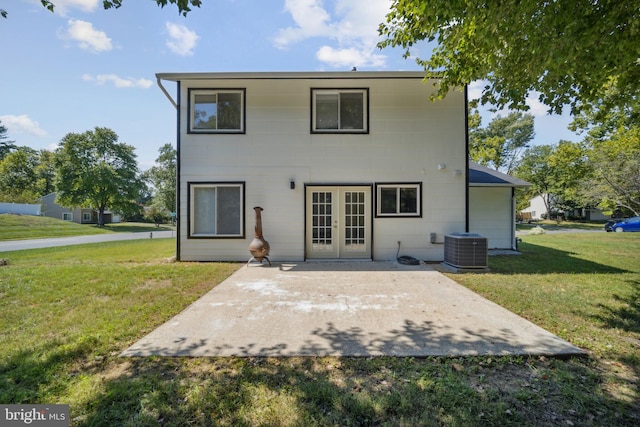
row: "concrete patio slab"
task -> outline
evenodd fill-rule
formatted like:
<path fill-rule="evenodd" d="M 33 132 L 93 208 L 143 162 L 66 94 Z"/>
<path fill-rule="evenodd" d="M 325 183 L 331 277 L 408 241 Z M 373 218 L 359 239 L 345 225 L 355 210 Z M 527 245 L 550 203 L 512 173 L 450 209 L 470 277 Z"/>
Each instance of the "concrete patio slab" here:
<path fill-rule="evenodd" d="M 585 355 L 582 350 L 507 310 L 470 291 L 427 265 L 409 266 L 393 262 L 304 262 L 275 264 L 271 267 L 256 265 L 243 267 L 179 314 L 124 351 L 121 356 L 403 356 L 540 355 L 552 356 Z"/>

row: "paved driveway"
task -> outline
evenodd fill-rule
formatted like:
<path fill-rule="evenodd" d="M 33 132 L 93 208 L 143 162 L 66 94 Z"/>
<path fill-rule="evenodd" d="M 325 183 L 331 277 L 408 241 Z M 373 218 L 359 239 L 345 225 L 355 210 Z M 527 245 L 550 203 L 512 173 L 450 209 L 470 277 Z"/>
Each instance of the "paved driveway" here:
<path fill-rule="evenodd" d="M 186 309 L 123 352 L 122 356 L 147 356 L 152 355 L 175 356 L 376 356 L 487 355 L 583 355 L 582 350 L 463 287 L 427 265 L 407 266 L 393 262 L 309 262 L 275 264 L 271 267 L 256 265 L 243 267 Z"/>

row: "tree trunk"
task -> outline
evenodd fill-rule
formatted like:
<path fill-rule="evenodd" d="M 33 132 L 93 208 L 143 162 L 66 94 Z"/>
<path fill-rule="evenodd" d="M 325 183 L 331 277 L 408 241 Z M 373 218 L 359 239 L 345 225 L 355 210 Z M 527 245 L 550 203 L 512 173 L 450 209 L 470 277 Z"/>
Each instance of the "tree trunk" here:
<path fill-rule="evenodd" d="M 102 206 L 99 208 L 98 215 L 98 225 L 99 227 L 103 227 L 104 225 L 104 214 L 105 208 L 106 207 Z"/>

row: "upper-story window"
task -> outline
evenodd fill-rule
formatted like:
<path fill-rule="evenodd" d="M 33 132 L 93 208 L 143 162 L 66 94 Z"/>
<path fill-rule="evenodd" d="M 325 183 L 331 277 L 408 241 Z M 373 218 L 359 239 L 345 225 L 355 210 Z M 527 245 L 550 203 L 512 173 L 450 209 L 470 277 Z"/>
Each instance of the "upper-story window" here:
<path fill-rule="evenodd" d="M 313 133 L 368 133 L 368 89 L 312 89 L 312 107 L 311 128 Z"/>
<path fill-rule="evenodd" d="M 189 116 L 189 133 L 245 133 L 245 89 L 189 89 Z"/>

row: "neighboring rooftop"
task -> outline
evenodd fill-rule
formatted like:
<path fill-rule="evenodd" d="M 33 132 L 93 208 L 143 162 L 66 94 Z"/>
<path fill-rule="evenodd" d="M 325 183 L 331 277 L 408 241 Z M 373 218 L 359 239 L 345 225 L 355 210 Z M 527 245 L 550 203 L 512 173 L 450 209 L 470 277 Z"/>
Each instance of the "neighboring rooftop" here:
<path fill-rule="evenodd" d="M 472 161 L 469 161 L 469 186 L 496 186 L 519 187 L 527 187 L 531 185 L 530 183 L 481 165 Z"/>

